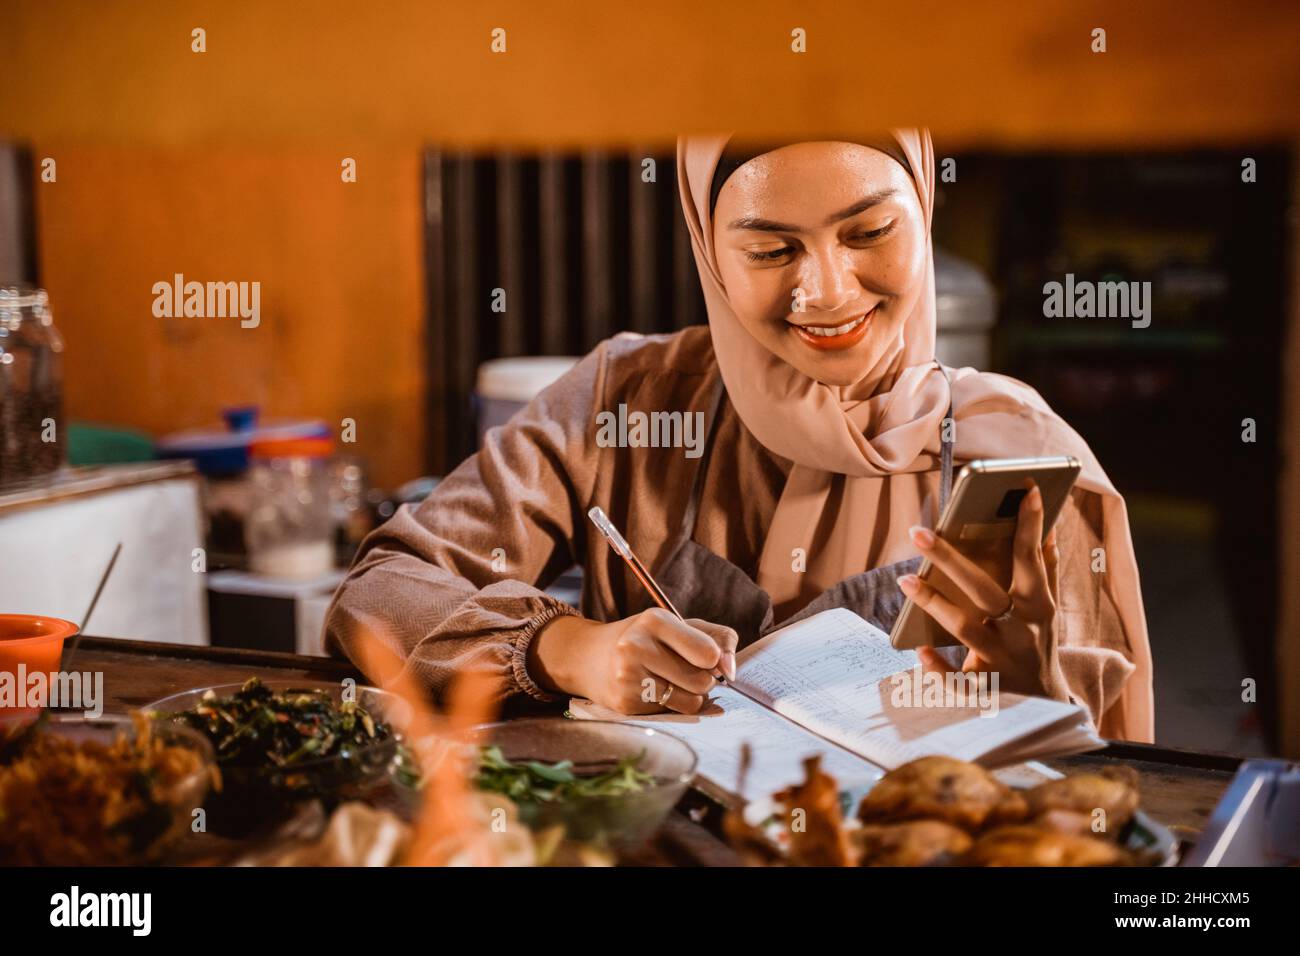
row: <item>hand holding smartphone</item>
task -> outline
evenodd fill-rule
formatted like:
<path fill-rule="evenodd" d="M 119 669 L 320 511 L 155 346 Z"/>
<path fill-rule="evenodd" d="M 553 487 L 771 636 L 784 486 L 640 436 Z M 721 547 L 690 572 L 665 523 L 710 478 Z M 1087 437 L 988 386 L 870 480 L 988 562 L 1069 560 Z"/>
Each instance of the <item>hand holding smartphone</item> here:
<path fill-rule="evenodd" d="M 1032 480 L 1041 490 L 1044 511 L 1043 538 L 1050 532 L 1080 472 L 1080 461 L 1070 456 L 972 461 L 962 468 L 934 533 L 986 572 L 999 586 L 1010 589 L 1014 556 L 1013 548 L 1019 508 Z M 898 649 L 951 646 L 959 643 L 909 598 L 891 631 L 891 644 Z M 975 610 L 966 594 L 927 558 L 917 575 L 962 609 Z"/>

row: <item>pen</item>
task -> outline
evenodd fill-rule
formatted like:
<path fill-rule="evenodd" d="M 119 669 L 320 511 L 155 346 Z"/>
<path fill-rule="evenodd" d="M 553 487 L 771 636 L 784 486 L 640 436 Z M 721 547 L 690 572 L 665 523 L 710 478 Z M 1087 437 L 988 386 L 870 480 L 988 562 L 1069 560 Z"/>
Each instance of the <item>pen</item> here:
<path fill-rule="evenodd" d="M 633 551 L 622 535 L 599 506 L 594 506 L 588 512 L 589 517 L 609 543 L 611 547 L 628 565 L 640 583 L 644 586 L 658 606 L 669 611 L 680 620 L 685 622 L 684 618 Z M 716 671 L 712 675 L 721 683 L 726 683 L 725 676 Z"/>

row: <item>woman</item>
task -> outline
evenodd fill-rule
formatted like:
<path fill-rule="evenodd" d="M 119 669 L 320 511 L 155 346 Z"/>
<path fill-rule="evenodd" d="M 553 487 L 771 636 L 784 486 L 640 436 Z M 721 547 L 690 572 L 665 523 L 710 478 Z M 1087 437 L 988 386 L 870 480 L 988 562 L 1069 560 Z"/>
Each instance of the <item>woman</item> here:
<path fill-rule="evenodd" d="M 887 631 L 909 595 L 965 646 L 921 653 L 926 666 L 999 671 L 1001 688 L 1080 702 L 1104 736 L 1150 741 L 1153 733 L 1150 659 L 1137 573 L 1123 502 L 1080 437 L 1028 387 L 1004 376 L 942 367 L 935 359 L 935 298 L 930 228 L 935 164 L 929 132 L 912 130 L 860 142 L 804 142 L 762 151 L 728 148 L 726 136 L 682 138 L 678 146 L 678 182 L 708 309 L 709 326 L 662 336 L 621 335 L 606 341 L 502 428 L 416 508 L 404 508 L 369 538 L 332 606 L 327 625 L 330 640 L 349 653 L 360 635 L 372 631 L 398 646 L 410 671 L 436 694 L 467 667 L 497 671 L 506 696 L 560 702 L 575 694 L 627 713 L 699 710 L 719 674 L 733 674 L 736 648 L 771 628 L 833 606 L 848 606 Z M 1016 566 L 1009 594 L 930 534 L 951 482 L 953 459 L 1073 454 L 1084 464 L 1082 474 L 1048 541 L 1041 548 L 1042 504 L 1036 489 L 1025 497 L 1018 520 Z M 628 411 L 680 413 L 703 424 L 704 448 L 605 447 L 596 416 L 624 407 Z M 689 622 L 661 612 L 585 516 L 594 504 L 604 508 Z M 970 620 L 913 574 L 927 555 L 948 573 L 984 613 Z M 585 568 L 581 614 L 540 590 L 574 562 Z"/>

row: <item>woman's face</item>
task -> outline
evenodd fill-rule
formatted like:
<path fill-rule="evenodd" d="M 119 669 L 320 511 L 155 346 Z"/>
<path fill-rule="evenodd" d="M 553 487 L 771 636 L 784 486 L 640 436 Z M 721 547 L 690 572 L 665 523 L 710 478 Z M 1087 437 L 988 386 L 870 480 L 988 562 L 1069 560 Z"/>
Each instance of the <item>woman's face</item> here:
<path fill-rule="evenodd" d="M 803 374 L 830 385 L 847 386 L 862 380 L 900 337 L 901 326 L 920 293 L 926 249 L 925 223 L 913 182 L 904 167 L 883 152 L 865 146 L 840 142 L 810 142 L 791 145 L 758 156 L 738 168 L 721 187 L 714 214 L 714 241 L 721 277 L 736 315 L 753 337 Z"/>

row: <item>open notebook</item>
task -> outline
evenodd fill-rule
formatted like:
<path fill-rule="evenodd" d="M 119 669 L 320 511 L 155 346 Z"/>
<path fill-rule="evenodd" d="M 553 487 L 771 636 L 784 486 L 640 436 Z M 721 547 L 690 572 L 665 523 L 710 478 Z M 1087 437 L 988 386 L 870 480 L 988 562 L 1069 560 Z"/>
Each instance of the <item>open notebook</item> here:
<path fill-rule="evenodd" d="M 698 778 L 704 789 L 722 801 L 761 799 L 804 778 L 802 759 L 820 752 L 823 769 L 836 778 L 842 791 L 863 794 L 885 771 L 926 755 L 947 755 L 995 768 L 1043 757 L 1082 752 L 1104 746 L 1080 706 L 1004 692 L 966 700 L 970 706 L 935 705 L 939 698 L 924 695 L 915 652 L 894 650 L 886 634 L 847 609 L 832 609 L 771 633 L 738 653 L 736 681 L 716 687 L 703 711 L 697 715 L 663 714 L 628 717 L 585 700 L 573 699 L 568 710 L 575 718 L 617 720 L 662 729 L 687 741 L 699 755 Z M 749 742 L 753 760 L 742 792 L 736 792 L 741 745 Z"/>

